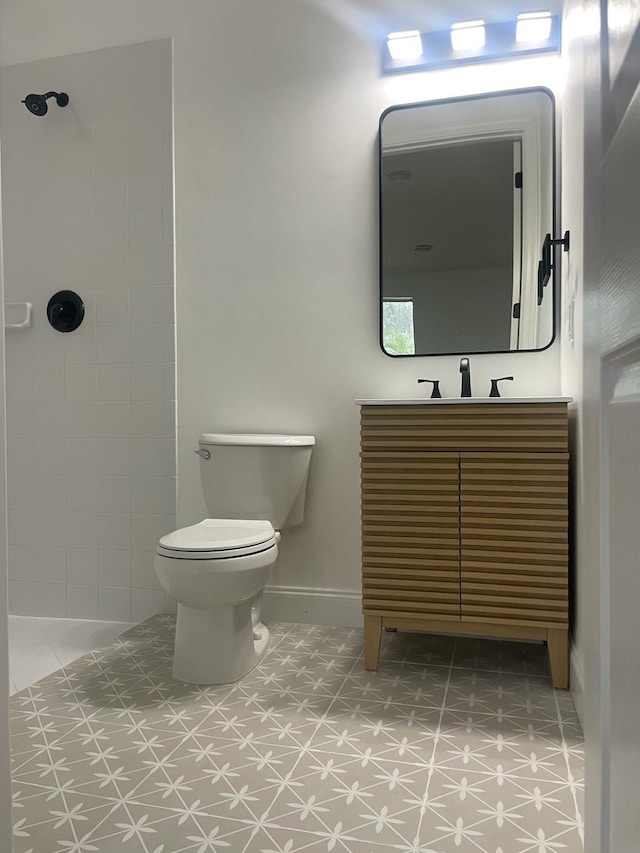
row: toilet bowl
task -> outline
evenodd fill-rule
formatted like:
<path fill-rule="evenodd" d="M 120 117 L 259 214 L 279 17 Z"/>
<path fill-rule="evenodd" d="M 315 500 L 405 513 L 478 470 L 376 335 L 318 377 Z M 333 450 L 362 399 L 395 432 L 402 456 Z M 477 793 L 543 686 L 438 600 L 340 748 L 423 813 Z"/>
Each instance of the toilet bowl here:
<path fill-rule="evenodd" d="M 237 681 L 258 664 L 269 646 L 269 631 L 260 619 L 262 594 L 278 555 L 279 529 L 301 523 L 304 511 L 308 467 L 315 438 L 308 436 L 239 435 L 205 434 L 200 437 L 201 476 L 208 512 L 214 510 L 224 517 L 207 518 L 197 524 L 174 531 L 160 539 L 153 562 L 162 587 L 177 603 L 177 615 L 173 675 L 177 680 L 199 684 L 219 684 Z"/>
<path fill-rule="evenodd" d="M 211 684 L 233 682 L 255 667 L 268 648 L 269 630 L 260 622 L 259 600 L 278 555 L 277 541 L 281 538 L 269 522 L 216 519 L 206 519 L 196 525 L 175 531 L 160 540 L 155 557 L 155 568 L 162 586 L 178 603 L 178 609 L 173 674 L 176 679 L 187 682 Z"/>

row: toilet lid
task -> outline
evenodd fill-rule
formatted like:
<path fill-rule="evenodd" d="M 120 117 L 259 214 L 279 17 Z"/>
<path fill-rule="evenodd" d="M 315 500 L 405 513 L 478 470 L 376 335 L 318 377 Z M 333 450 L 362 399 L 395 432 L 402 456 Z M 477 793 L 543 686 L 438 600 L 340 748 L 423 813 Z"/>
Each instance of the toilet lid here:
<path fill-rule="evenodd" d="M 277 542 L 276 535 L 270 521 L 229 519 L 205 519 L 198 524 L 177 530 L 159 539 L 159 547 L 164 551 L 189 552 L 201 558 L 205 555 L 213 557 L 221 555 L 221 551 L 230 556 L 235 553 L 243 556 L 264 550 Z"/>

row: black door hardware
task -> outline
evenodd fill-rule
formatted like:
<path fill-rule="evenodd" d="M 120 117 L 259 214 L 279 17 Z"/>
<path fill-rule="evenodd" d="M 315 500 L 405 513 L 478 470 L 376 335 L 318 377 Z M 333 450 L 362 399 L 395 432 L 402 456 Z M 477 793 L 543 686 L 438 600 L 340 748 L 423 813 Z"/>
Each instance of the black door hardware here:
<path fill-rule="evenodd" d="M 552 247 L 563 245 L 564 252 L 568 252 L 570 247 L 570 233 L 567 229 L 562 238 L 552 239 L 550 234 L 546 234 L 542 248 L 542 257 L 538 265 L 538 286 L 537 301 L 539 306 L 542 303 L 544 288 L 548 285 L 552 271 L 555 267 L 553 256 Z"/>

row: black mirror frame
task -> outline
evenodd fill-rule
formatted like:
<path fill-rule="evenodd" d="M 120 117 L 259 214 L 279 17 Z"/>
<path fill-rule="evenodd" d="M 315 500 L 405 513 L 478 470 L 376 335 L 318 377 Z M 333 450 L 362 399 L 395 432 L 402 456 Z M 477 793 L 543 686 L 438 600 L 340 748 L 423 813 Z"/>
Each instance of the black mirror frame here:
<path fill-rule="evenodd" d="M 386 116 L 395 111 L 431 106 L 468 102 L 512 95 L 541 93 L 549 97 L 552 111 L 551 120 L 552 146 L 552 235 L 557 232 L 558 189 L 557 184 L 557 134 L 556 97 L 550 89 L 541 86 L 484 93 L 476 95 L 448 98 L 396 105 L 386 108 L 381 114 L 378 125 L 378 233 L 379 247 L 378 251 L 379 265 L 379 345 L 385 355 L 394 359 L 475 355 L 504 354 L 516 355 L 522 353 L 543 352 L 554 345 L 557 333 L 559 289 L 558 264 L 552 262 L 548 267 L 552 284 L 551 292 L 552 302 L 552 333 L 549 343 L 543 347 L 534 349 L 469 351 L 461 352 L 407 354 L 393 354 L 385 351 L 383 336 L 383 281 L 382 214 L 383 170 L 382 125 Z M 544 260 L 538 268 L 538 290 L 540 294 L 541 275 L 547 274 L 541 270 Z"/>

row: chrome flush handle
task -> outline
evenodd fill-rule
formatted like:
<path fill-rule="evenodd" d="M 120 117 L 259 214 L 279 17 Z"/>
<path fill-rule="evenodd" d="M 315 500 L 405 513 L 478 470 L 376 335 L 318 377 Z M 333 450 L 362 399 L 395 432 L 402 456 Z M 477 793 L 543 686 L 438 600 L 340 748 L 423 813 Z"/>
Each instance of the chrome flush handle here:
<path fill-rule="evenodd" d="M 211 455 L 210 451 L 209 451 L 205 449 L 198 449 L 200 450 L 195 450 L 194 453 L 195 453 L 201 457 L 201 458 L 206 460 L 210 459 Z"/>

